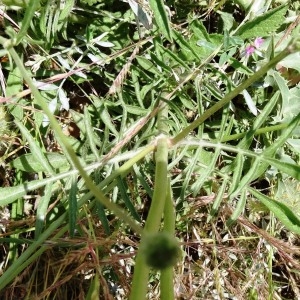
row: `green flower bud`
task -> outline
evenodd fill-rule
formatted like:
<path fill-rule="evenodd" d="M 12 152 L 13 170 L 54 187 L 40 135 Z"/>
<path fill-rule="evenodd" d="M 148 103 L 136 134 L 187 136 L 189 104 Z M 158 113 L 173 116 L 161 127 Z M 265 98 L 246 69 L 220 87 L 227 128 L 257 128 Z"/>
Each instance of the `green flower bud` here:
<path fill-rule="evenodd" d="M 173 266 L 176 264 L 180 256 L 180 247 L 178 242 L 176 238 L 166 232 L 160 232 L 153 234 L 147 234 L 140 249 L 143 255 L 147 265 L 153 268 L 160 270 Z"/>

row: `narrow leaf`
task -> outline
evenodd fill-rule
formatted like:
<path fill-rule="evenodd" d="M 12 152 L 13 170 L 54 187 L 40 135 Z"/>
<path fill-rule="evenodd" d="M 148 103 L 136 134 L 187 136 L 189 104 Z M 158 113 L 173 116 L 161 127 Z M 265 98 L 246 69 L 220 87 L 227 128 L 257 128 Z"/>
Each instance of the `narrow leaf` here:
<path fill-rule="evenodd" d="M 70 236 L 73 237 L 74 237 L 75 233 L 77 216 L 77 200 L 76 196 L 77 192 L 77 183 L 76 176 L 72 176 L 72 183 L 71 188 L 69 192 L 69 226 Z"/>
<path fill-rule="evenodd" d="M 99 218 L 106 234 L 106 235 L 110 235 L 110 231 L 109 222 L 106 215 L 104 206 L 98 201 L 96 201 L 96 211 Z"/>
<path fill-rule="evenodd" d="M 46 184 L 43 197 L 41 198 L 40 199 L 37 206 L 36 220 L 35 231 L 35 239 L 37 240 L 42 232 L 43 229 L 47 211 L 50 200 L 51 199 L 53 182 L 48 182 L 50 183 Z"/>
<path fill-rule="evenodd" d="M 237 203 L 237 205 L 235 209 L 227 222 L 227 226 L 230 226 L 235 223 L 238 218 L 241 214 L 245 207 L 247 198 L 246 194 L 246 190 L 243 190 L 241 194 L 240 198 Z"/>
<path fill-rule="evenodd" d="M 155 20 L 160 31 L 170 42 L 172 42 L 171 29 L 169 20 L 168 16 L 163 0 L 149 0 L 149 3 L 154 15 Z"/>
<path fill-rule="evenodd" d="M 41 161 L 37 160 L 36 155 L 30 153 L 28 154 L 24 154 L 20 156 L 11 162 L 11 166 L 17 169 L 27 172 L 43 172 L 47 171 L 44 165 L 39 162 Z M 65 170 L 69 168 L 69 164 L 65 156 L 54 152 L 50 152 L 48 153 L 44 153 L 45 157 L 49 161 L 50 165 L 53 169 L 56 169 Z"/>
<path fill-rule="evenodd" d="M 245 101 L 249 109 L 253 114 L 253 115 L 257 116 L 257 109 L 255 104 L 247 90 L 243 90 L 243 92 L 242 93 L 245 99 Z"/>
<path fill-rule="evenodd" d="M 254 196 L 265 205 L 268 209 L 274 213 L 274 214 L 282 223 L 287 229 L 295 233 L 300 234 L 300 220 L 293 212 L 290 208 L 283 203 L 272 199 L 262 194 L 256 190 L 252 188 L 248 188 L 252 195 Z"/>
<path fill-rule="evenodd" d="M 51 174 L 55 174 L 54 173 L 53 169 L 44 153 L 43 153 L 41 149 L 32 136 L 25 126 L 20 122 L 16 120 L 15 121 L 16 125 L 19 127 L 22 133 L 27 140 L 30 146 L 31 151 L 35 158 L 40 164 L 43 168 L 44 170 Z"/>
<path fill-rule="evenodd" d="M 299 165 L 281 161 L 277 159 L 271 158 L 265 158 L 263 159 L 271 165 L 275 167 L 282 172 L 300 181 L 300 167 Z"/>
<path fill-rule="evenodd" d="M 141 220 L 138 213 L 137 212 L 133 204 L 129 198 L 126 191 L 126 187 L 125 187 L 124 183 L 120 177 L 117 178 L 118 182 L 118 187 L 119 187 L 122 199 L 133 217 L 139 222 L 141 222 Z"/>
<path fill-rule="evenodd" d="M 93 129 L 91 123 L 90 113 L 89 112 L 87 108 L 85 106 L 84 111 L 84 123 L 86 127 L 87 138 L 91 149 L 98 161 L 100 161 L 99 150 L 98 150 L 96 145 L 95 140 Z"/>
<path fill-rule="evenodd" d="M 56 175 L 51 177 L 40 180 L 35 180 L 28 182 L 24 182 L 23 184 L 16 186 L 10 187 L 0 188 L 0 192 L 1 196 L 0 201 L 0 207 L 3 206 L 7 205 L 13 202 L 17 199 L 26 195 L 28 192 L 33 191 L 44 186 L 49 183 L 52 182 L 62 179 L 71 175 L 78 172 L 76 171 L 78 170 L 73 170 L 71 171 L 59 174 Z"/>

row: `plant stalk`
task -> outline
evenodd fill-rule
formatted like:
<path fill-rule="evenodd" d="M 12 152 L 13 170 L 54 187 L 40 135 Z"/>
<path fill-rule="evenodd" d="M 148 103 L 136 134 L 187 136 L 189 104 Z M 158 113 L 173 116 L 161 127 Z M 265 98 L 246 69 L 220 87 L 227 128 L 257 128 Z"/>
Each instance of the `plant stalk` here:
<path fill-rule="evenodd" d="M 168 232 L 170 235 L 175 236 L 175 224 L 176 218 L 172 196 L 172 191 L 169 177 L 168 179 L 168 185 L 165 205 L 164 210 L 164 231 Z M 173 300 L 175 296 L 174 297 L 173 268 L 172 266 L 161 271 L 160 284 L 160 288 L 161 300 Z"/>

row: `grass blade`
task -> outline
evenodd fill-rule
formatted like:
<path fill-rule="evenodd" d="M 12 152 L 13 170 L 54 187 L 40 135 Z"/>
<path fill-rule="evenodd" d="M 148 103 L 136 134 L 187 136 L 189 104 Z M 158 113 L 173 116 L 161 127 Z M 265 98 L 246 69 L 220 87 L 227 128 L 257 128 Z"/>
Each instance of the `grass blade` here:
<path fill-rule="evenodd" d="M 77 182 L 76 177 L 74 174 L 72 177 L 72 183 L 71 188 L 69 192 L 69 212 L 68 210 L 69 216 L 69 228 L 70 236 L 73 237 L 74 237 L 76 227 L 77 215 L 78 208 L 77 207 L 77 196 L 76 198 L 77 192 Z"/>
<path fill-rule="evenodd" d="M 119 177 L 117 178 L 118 184 L 118 186 L 120 190 L 122 200 L 123 200 L 126 206 L 130 212 L 133 217 L 139 222 L 141 222 L 140 216 L 139 215 L 135 209 L 134 205 L 133 204 L 129 198 L 127 194 L 125 185 L 121 178 Z"/>

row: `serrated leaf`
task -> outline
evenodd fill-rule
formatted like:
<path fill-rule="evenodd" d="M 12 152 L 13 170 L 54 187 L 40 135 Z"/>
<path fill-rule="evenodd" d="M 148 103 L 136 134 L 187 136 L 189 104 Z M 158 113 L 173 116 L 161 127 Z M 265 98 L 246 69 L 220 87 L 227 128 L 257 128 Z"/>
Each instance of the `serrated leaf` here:
<path fill-rule="evenodd" d="M 29 153 L 30 154 L 25 154 L 17 158 L 11 162 L 12 167 L 27 172 L 42 172 L 46 171 L 44 166 L 36 159 L 36 155 Z M 66 170 L 69 166 L 68 162 L 64 155 L 58 154 L 59 153 L 49 152 L 51 153 L 46 153 L 44 154 L 48 160 L 53 169 L 64 169 Z"/>
<path fill-rule="evenodd" d="M 262 37 L 269 36 L 270 32 L 273 32 L 280 27 L 285 19 L 285 14 L 287 10 L 287 6 L 283 5 L 269 11 L 262 15 L 257 17 L 251 21 L 248 22 L 241 26 L 237 32 L 236 35 L 241 37 L 245 39 L 249 38 L 248 39 L 256 37 Z"/>

